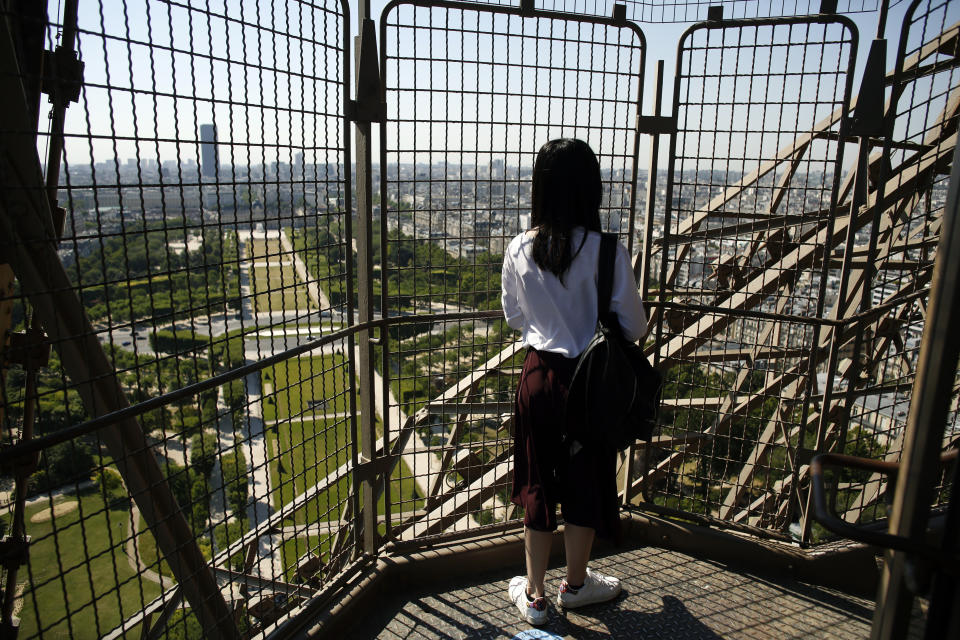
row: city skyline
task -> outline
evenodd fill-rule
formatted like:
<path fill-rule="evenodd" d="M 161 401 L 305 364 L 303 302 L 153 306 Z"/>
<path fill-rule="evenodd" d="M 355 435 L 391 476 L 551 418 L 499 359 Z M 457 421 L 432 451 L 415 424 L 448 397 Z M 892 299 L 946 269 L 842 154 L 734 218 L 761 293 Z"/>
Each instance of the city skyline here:
<path fill-rule="evenodd" d="M 341 119 L 328 117 L 338 113 L 345 97 L 335 85 L 278 68 L 276 73 L 263 70 L 258 78 L 249 76 L 251 67 L 236 48 L 230 48 L 227 37 L 243 43 L 241 35 L 212 20 L 208 26 L 196 22 L 185 9 L 172 8 L 159 13 L 145 4 L 144 11 L 85 13 L 80 14 L 82 33 L 79 47 L 85 60 L 87 81 L 80 104 L 67 112 L 67 159 L 77 165 L 86 156 L 90 164 L 109 160 L 111 156 L 166 158 L 188 155 L 187 148 L 193 146 L 197 156 L 203 143 L 202 123 L 217 123 L 221 161 L 236 165 L 265 163 L 264 154 L 272 149 L 273 160 L 293 164 L 302 152 L 305 164 L 323 164 L 351 132 L 342 128 Z M 649 85 L 657 59 L 665 59 L 664 108 L 668 113 L 672 102 L 676 44 L 686 25 L 682 23 L 653 24 L 639 23 L 647 36 L 647 51 L 644 74 Z M 853 14 L 849 17 L 861 30 L 852 86 L 858 87 L 868 47 L 875 30 L 876 18 L 873 14 Z M 97 125 L 97 114 L 108 114 L 120 128 L 112 134 L 116 139 L 98 138 L 80 145 L 69 132 L 85 130 L 88 122 Z M 544 140 L 520 140 L 506 139 L 505 153 L 530 157 Z M 136 89 L 141 68 L 152 69 L 156 95 L 140 94 Z M 888 40 L 894 42 L 906 3 L 898 3 L 888 16 Z M 149 34 L 154 41 L 169 42 L 171 54 L 137 45 Z M 640 136 L 639 165 L 647 166 L 649 136 Z M 652 92 L 647 87 L 639 113 L 651 113 Z M 397 147 L 411 148 L 412 138 L 398 130 Z M 97 44 L 97 34 L 102 29 L 121 38 Z M 478 55 L 496 65 L 503 61 L 493 50 Z M 405 118 L 414 113 L 403 105 L 392 117 Z M 243 16 L 242 9 L 229 2 L 224 10 Z M 190 57 L 180 54 L 187 42 L 188 37 L 194 50 Z M 278 136 L 270 140 L 261 136 L 268 126 Z M 332 66 L 340 65 L 338 53 L 328 52 Z M 204 39 L 203 49 L 196 50 L 201 25 Z M 385 3 L 374 2 L 371 10 L 376 16 Z M 186 91 L 194 86 L 198 91 L 196 96 L 186 100 Z M 416 65 L 401 66 L 403 74 L 412 73 Z M 197 53 L 212 56 L 209 61 L 196 58 Z M 394 81 L 407 82 L 410 76 L 403 75 Z M 284 98 L 292 102 L 286 107 L 281 106 Z M 398 55 L 414 53 L 401 48 Z M 800 89 L 784 87 L 785 93 Z M 281 80 L 287 92 L 279 91 Z"/>

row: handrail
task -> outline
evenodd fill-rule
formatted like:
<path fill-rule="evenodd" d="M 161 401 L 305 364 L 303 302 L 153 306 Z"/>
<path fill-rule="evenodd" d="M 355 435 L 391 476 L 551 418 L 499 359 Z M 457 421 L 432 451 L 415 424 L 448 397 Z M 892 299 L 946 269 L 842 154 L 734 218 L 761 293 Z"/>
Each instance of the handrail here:
<path fill-rule="evenodd" d="M 0 449 L 0 465 L 7 464 L 47 448 L 96 431 L 128 418 L 137 417 L 149 411 L 163 407 L 181 399 L 198 395 L 207 390 L 219 387 L 288 359 L 317 349 L 323 346 L 343 339 L 364 330 L 400 324 L 503 316 L 501 310 L 402 316 L 391 316 L 353 325 L 256 361 L 127 407 L 65 428 L 47 435 Z"/>
<path fill-rule="evenodd" d="M 828 530 L 848 539 L 885 548 L 908 552 L 936 562 L 954 573 L 960 571 L 960 558 L 948 555 L 942 550 L 931 545 L 908 538 L 865 528 L 851 524 L 838 517 L 828 505 L 823 473 L 825 468 L 851 468 L 878 473 L 889 477 L 888 483 L 895 481 L 900 469 L 900 463 L 883 461 L 835 453 L 823 453 L 814 457 L 810 464 L 811 488 L 814 500 L 814 518 Z M 940 464 L 957 461 L 959 449 L 954 449 L 940 456 Z"/>

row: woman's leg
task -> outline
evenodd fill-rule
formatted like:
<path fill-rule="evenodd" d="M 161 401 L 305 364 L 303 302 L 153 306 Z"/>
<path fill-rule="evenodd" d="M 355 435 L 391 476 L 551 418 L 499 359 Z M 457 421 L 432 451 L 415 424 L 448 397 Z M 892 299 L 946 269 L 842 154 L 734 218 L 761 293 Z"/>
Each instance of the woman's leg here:
<path fill-rule="evenodd" d="M 552 532 L 539 531 L 525 527 L 525 551 L 528 585 L 528 594 L 532 597 L 536 598 L 544 595 L 544 580 L 549 560 L 552 538 Z"/>
<path fill-rule="evenodd" d="M 583 585 L 586 578 L 587 565 L 590 555 L 595 532 L 593 528 L 580 526 L 566 523 L 564 527 L 564 540 L 567 568 L 566 580 L 569 585 Z"/>

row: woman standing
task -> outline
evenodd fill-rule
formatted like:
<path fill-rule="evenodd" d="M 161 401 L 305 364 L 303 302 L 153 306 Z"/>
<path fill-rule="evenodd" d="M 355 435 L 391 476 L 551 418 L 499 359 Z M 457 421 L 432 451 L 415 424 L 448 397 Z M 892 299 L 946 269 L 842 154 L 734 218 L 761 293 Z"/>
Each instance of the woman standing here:
<path fill-rule="evenodd" d="M 544 583 L 553 533 L 557 528 L 556 505 L 560 503 L 565 526 L 566 577 L 558 587 L 557 605 L 568 609 L 613 599 L 620 593 L 620 581 L 587 568 L 594 536 L 617 538 L 619 522 L 616 482 L 616 450 L 587 444 L 573 454 L 561 445 L 561 430 L 568 387 L 579 355 L 593 336 L 597 321 L 597 265 L 601 230 L 599 212 L 603 192 L 598 158 L 583 140 L 559 139 L 546 143 L 539 151 L 534 168 L 532 187 L 532 229 L 515 236 L 505 252 L 502 276 L 502 305 L 508 325 L 522 331 L 522 341 L 528 348 L 516 396 L 512 502 L 524 508 L 526 575 L 511 579 L 509 597 L 529 624 L 540 625 L 548 620 Z M 647 320 L 625 248 L 618 244 L 610 311 L 616 312 L 624 338 L 634 342 L 646 334 Z"/>

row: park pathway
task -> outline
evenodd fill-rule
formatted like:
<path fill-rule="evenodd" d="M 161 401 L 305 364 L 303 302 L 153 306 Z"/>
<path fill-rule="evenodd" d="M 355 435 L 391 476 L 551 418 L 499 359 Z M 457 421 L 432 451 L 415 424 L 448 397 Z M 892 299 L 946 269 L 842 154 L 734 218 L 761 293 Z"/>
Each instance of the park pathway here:
<path fill-rule="evenodd" d="M 130 517 L 128 521 L 128 533 L 124 550 L 131 568 L 141 577 L 159 584 L 165 590 L 173 588 L 176 583 L 172 578 L 166 577 L 147 567 L 140 556 L 137 532 L 137 524 L 140 518 L 140 513 L 136 502 L 131 500 Z"/>
<path fill-rule="evenodd" d="M 245 433 L 244 443 L 248 478 L 248 522 L 251 529 L 268 520 L 273 511 L 267 447 L 263 416 L 261 380 L 259 373 L 251 373 L 244 379 L 247 398 L 246 417 L 244 421 Z M 251 279 L 248 243 L 255 239 L 266 239 L 267 233 L 248 230 L 242 230 L 237 232 L 240 252 L 240 273 L 242 306 L 241 313 L 244 321 L 255 327 L 259 327 L 251 302 Z M 263 535 L 257 541 L 257 552 L 252 572 L 266 579 L 282 579 L 283 574 L 282 559 L 271 535 Z"/>
<path fill-rule="evenodd" d="M 291 256 L 295 270 L 300 280 L 306 284 L 309 297 L 319 310 L 330 309 L 331 306 L 329 300 L 324 292 L 320 287 L 316 280 L 311 278 L 305 263 L 294 250 L 292 243 L 286 233 L 282 231 L 277 231 L 283 248 Z"/>
<path fill-rule="evenodd" d="M 217 438 L 217 451 L 209 480 L 210 492 L 210 521 L 214 526 L 228 523 L 231 515 L 227 510 L 227 500 L 221 461 L 222 456 L 234 452 L 236 444 L 233 422 L 232 410 L 225 402 L 223 386 L 218 389 L 217 408 L 219 417 L 216 434 Z M 214 538 L 214 553 L 220 551 Z"/>

